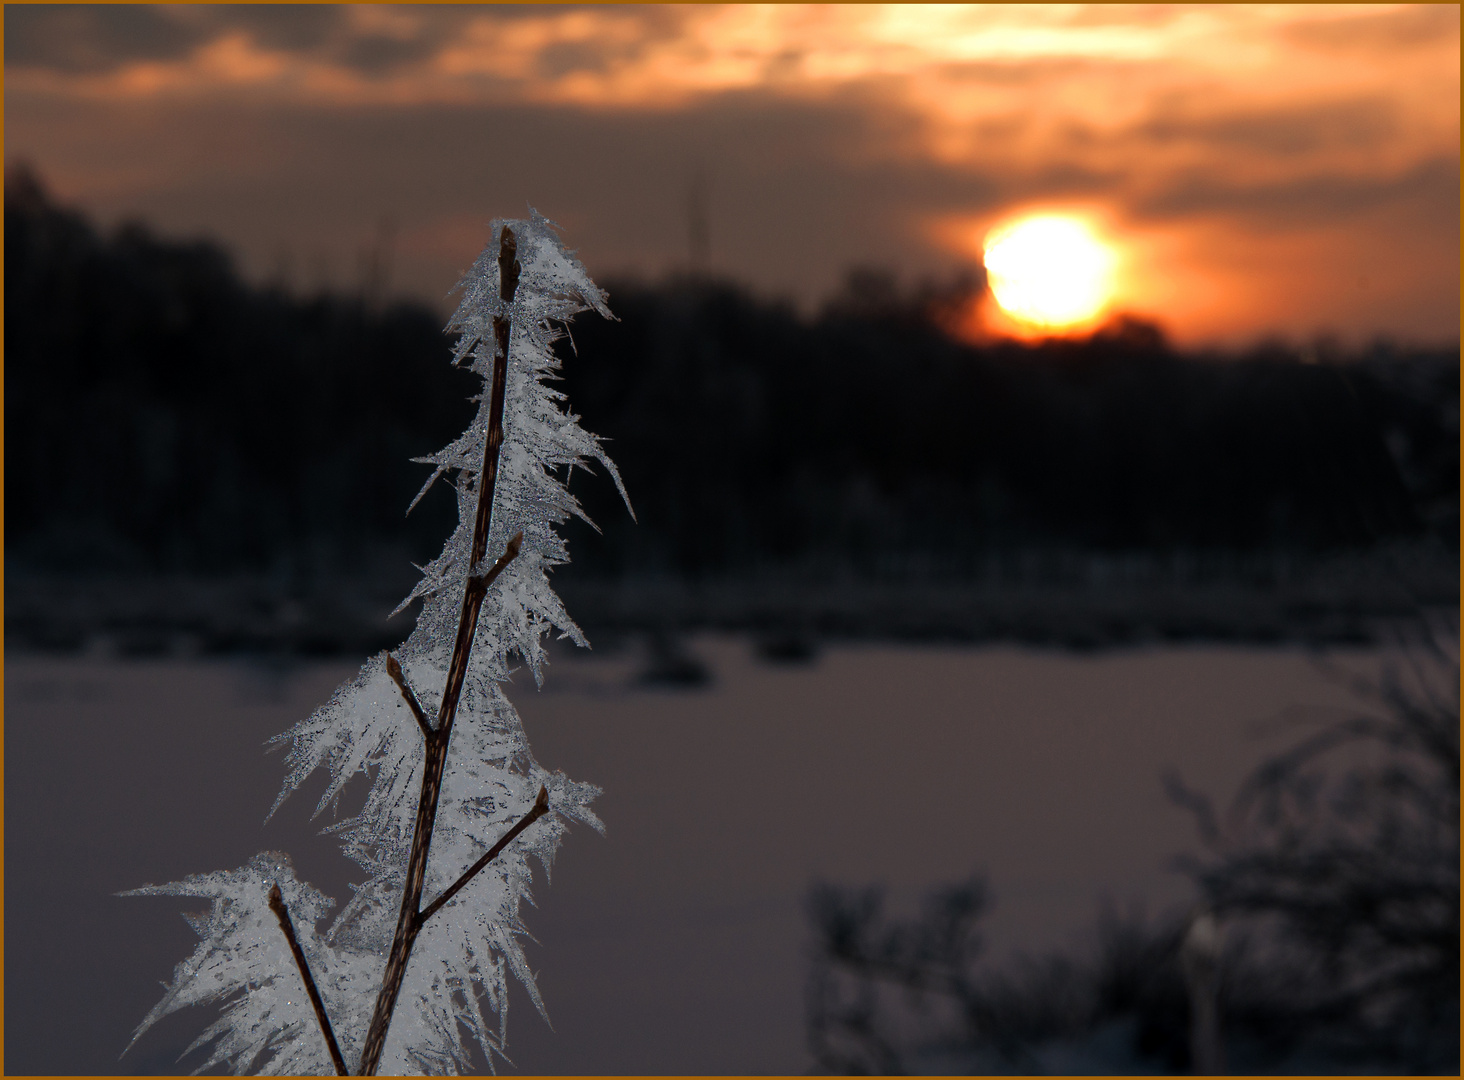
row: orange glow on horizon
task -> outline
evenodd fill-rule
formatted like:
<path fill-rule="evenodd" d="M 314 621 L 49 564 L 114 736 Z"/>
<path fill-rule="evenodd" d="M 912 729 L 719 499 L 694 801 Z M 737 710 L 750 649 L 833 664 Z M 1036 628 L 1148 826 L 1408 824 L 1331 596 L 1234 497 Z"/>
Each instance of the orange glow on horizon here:
<path fill-rule="evenodd" d="M 651 276 L 685 258 L 680 208 L 692 161 L 716 181 L 710 209 L 714 270 L 812 308 L 852 265 L 883 265 L 918 278 L 982 264 L 985 233 L 1031 214 L 1067 214 L 1097 237 L 1089 256 L 1028 256 L 1027 285 L 987 258 L 993 292 L 971 315 L 972 334 L 1025 337 L 1088 333 L 1119 312 L 1161 322 L 1179 343 L 1319 334 L 1446 338 L 1458 325 L 1459 8 L 1455 5 L 792 5 L 420 6 L 385 4 L 335 7 L 312 36 L 268 32 L 255 9 L 246 20 L 227 7 L 160 5 L 147 18 L 181 27 L 176 46 L 136 49 L 99 23 L 97 61 L 76 66 L 43 49 L 7 64 L 7 161 L 30 156 L 72 197 L 118 217 L 150 212 L 167 228 L 205 230 L 215 204 L 235 246 L 259 267 L 287 246 L 346 251 L 349 228 L 314 204 L 284 217 L 236 197 L 245 177 L 268 179 L 272 190 L 349 191 L 343 203 L 389 202 L 417 190 L 419 222 L 401 234 L 422 238 L 412 289 L 437 301 L 471 251 L 452 252 L 454 231 L 473 218 L 468 199 L 501 198 L 512 212 L 531 198 L 557 219 L 582 214 L 584 254 L 599 264 Z M 420 119 L 423 176 L 487 175 L 475 156 L 494 130 L 525 131 L 511 164 L 480 189 L 408 180 L 370 163 L 368 128 Z M 247 117 L 250 139 L 225 137 L 239 114 Z M 302 130 L 323 131 L 317 155 L 298 139 Z M 1088 259 L 1087 284 L 1059 278 Z M 552 153 L 538 150 L 536 129 L 560 139 Z"/>

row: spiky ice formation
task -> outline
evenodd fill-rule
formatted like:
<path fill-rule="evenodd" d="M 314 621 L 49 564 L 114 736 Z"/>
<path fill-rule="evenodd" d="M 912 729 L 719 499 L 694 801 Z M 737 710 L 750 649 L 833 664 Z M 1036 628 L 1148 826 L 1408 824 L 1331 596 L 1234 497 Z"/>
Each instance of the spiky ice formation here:
<path fill-rule="evenodd" d="M 423 600 L 414 630 L 394 656 L 428 717 L 436 716 L 452 655 L 467 577 L 487 568 L 469 565 L 490 416 L 489 387 L 495 360 L 494 320 L 510 320 L 502 437 L 484 563 L 491 563 L 522 532 L 520 551 L 493 582 L 482 603 L 448 749 L 422 901 L 437 897 L 531 808 L 542 785 L 551 808 L 427 921 L 416 939 L 380 1063 L 380 1073 L 460 1071 L 471 1063 L 464 1031 L 479 1042 L 490 1063 L 505 1048 L 508 972 L 520 980 L 541 1012 L 545 1009 L 521 948 L 520 904 L 530 898 L 530 856 L 548 870 L 569 820 L 604 828 L 589 805 L 600 789 L 545 769 L 532 757 L 522 724 L 503 688 L 516 655 L 542 683 L 546 632 L 588 644 L 549 584 L 547 570 L 569 560 L 558 526 L 584 512 L 565 486 L 571 469 L 600 462 L 626 497 L 619 475 L 595 436 L 585 431 L 549 382 L 560 366 L 553 349 L 570 317 L 588 310 L 613 318 L 582 264 L 563 248 L 550 222 L 533 211 L 527 220 L 493 222 L 492 240 L 459 286 L 463 297 L 447 328 L 458 335 L 453 358 L 485 379 L 477 416 L 460 438 L 423 461 L 435 467 L 423 490 L 445 475 L 455 484 L 460 524 L 400 608 Z M 279 883 L 347 1064 L 356 1068 L 400 908 L 424 767 L 424 736 L 388 670 L 386 653 L 374 657 L 321 708 L 274 741 L 288 743 L 287 777 L 275 807 L 319 768 L 330 777 L 315 814 L 334 804 L 351 778 L 364 773 L 372 784 L 359 814 L 330 828 L 366 876 L 324 934 L 315 926 L 332 902 L 294 877 L 286 856 L 268 852 L 237 871 L 201 875 L 135 893 L 198 896 L 212 901 L 209 913 L 188 919 L 202 939 L 192 958 L 179 965 L 163 999 L 141 1023 L 133 1041 L 160 1018 L 185 1005 L 223 1002 L 223 1012 L 191 1048 L 212 1044 L 208 1067 L 225 1062 L 236 1071 L 333 1072 L 325 1042 L 282 934 L 267 905 L 268 888 Z M 509 304 L 501 298 L 499 253 L 505 227 L 512 231 L 521 273 Z"/>

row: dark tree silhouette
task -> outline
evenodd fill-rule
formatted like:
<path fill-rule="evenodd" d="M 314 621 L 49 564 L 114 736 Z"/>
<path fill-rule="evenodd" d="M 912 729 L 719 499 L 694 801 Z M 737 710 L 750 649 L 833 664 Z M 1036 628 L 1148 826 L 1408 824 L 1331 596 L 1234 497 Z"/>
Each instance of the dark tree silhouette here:
<path fill-rule="evenodd" d="M 1175 776 L 1168 781 L 1173 798 L 1193 810 L 1208 856 L 1185 862 L 1214 912 L 1242 933 L 1252 956 L 1228 994 L 1229 1021 L 1250 1028 L 1276 1053 L 1299 1051 L 1425 1073 L 1458 1073 L 1460 740 L 1457 635 L 1428 633 L 1411 637 L 1401 660 L 1386 665 L 1379 677 L 1344 676 L 1368 708 L 1321 728 L 1253 771 L 1222 817 Z"/>
<path fill-rule="evenodd" d="M 987 904 L 980 878 L 934 891 L 913 919 L 887 917 L 878 891 L 816 887 L 808 905 L 815 941 L 807 1004 L 810 1046 L 821 1070 L 834 1073 L 1194 1071 L 1203 1061 L 1202 1041 L 1219 1037 L 1208 1053 L 1242 1072 L 1397 1072 L 1457 1074 L 1459 1063 L 1459 715 L 1457 646 L 1431 634 L 1411 641 L 1403 659 L 1374 679 L 1349 677 L 1363 707 L 1356 715 L 1320 728 L 1254 769 L 1223 816 L 1174 776 L 1167 781 L 1173 799 L 1194 813 L 1207 854 L 1183 861 L 1203 896 L 1197 919 L 1106 919 L 1088 956 L 1052 955 L 1003 971 L 981 963 L 977 924 Z M 1211 942 L 1215 1014 L 1209 1034 L 1193 1021 L 1202 1004 L 1193 939 L 1200 920 L 1217 920 L 1225 940 Z"/>

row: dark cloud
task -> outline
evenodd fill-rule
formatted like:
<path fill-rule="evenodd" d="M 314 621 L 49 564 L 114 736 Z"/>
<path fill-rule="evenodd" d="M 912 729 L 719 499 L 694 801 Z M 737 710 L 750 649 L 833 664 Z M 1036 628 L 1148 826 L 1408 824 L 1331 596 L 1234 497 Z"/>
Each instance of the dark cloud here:
<path fill-rule="evenodd" d="M 601 74 L 609 70 L 613 57 L 597 42 L 560 42 L 549 45 L 538 53 L 536 64 L 537 73 L 547 79 L 556 79 L 569 74 L 580 72 Z"/>
<path fill-rule="evenodd" d="M 244 30 L 263 47 L 305 54 L 318 50 L 338 34 L 345 21 L 343 9 L 332 5 L 288 4 L 238 4 L 201 6 L 183 14 L 201 26 L 209 28 L 215 36 L 235 30 Z"/>
<path fill-rule="evenodd" d="M 1081 163 L 1054 160 L 1032 169 L 1018 172 L 1009 168 L 1000 170 L 1000 187 L 1006 200 L 1016 201 L 1039 199 L 1075 199 L 1122 203 L 1129 178 L 1124 170 L 1095 168 Z"/>
<path fill-rule="evenodd" d="M 1134 129 L 1133 134 L 1145 141 L 1164 143 L 1186 142 L 1203 144 L 1224 151 L 1236 151 L 1274 157 L 1291 156 L 1335 149 L 1373 149 L 1389 141 L 1399 130 L 1396 105 L 1382 97 L 1364 97 L 1350 100 L 1212 116 L 1159 115 Z"/>
<path fill-rule="evenodd" d="M 134 61 L 180 59 L 210 41 L 241 30 L 262 48 L 331 61 L 371 77 L 426 59 L 456 39 L 469 22 L 511 23 L 526 18 L 558 17 L 581 7 L 605 11 L 593 5 L 557 5 L 548 11 L 541 5 L 423 5 L 383 6 L 377 10 L 388 15 L 398 11 L 416 24 L 410 32 L 380 28 L 352 19 L 350 11 L 338 5 L 284 4 L 227 4 L 219 5 L 17 5 L 6 8 L 6 64 L 79 73 L 105 72 Z M 541 74 L 551 78 L 576 71 L 602 72 L 611 62 L 631 56 L 679 32 L 683 19 L 678 11 L 629 4 L 613 9 L 618 17 L 634 22 L 639 32 L 630 40 L 611 42 L 600 40 L 551 44 L 540 57 Z"/>
<path fill-rule="evenodd" d="M 421 40 L 407 40 L 379 35 L 361 35 L 347 38 L 328 50 L 332 60 L 367 76 L 380 76 L 411 65 L 427 57 L 437 49 L 437 43 Z"/>
<path fill-rule="evenodd" d="M 1360 214 L 1390 207 L 1405 208 L 1415 216 L 1435 221 L 1440 231 L 1458 235 L 1460 166 L 1458 158 L 1434 158 L 1400 172 L 1372 177 L 1328 172 L 1274 183 L 1246 183 L 1222 178 L 1212 170 L 1198 170 L 1179 176 L 1158 194 L 1137 200 L 1134 208 L 1145 217 L 1164 219 L 1221 214 L 1241 217 L 1260 227 L 1339 225 Z"/>
<path fill-rule="evenodd" d="M 187 56 L 198 47 L 229 32 L 243 30 L 263 46 L 294 52 L 308 52 L 321 48 L 339 34 L 345 22 L 340 8 L 326 5 L 209 5 L 176 7 L 167 5 L 37 5 L 10 5 L 5 12 L 5 59 L 8 66 L 48 68 L 76 74 L 107 72 L 132 62 L 177 60 Z"/>
<path fill-rule="evenodd" d="M 133 5 L 20 5 L 7 5 L 4 14 L 5 64 L 12 67 L 42 67 L 69 73 L 86 74 L 109 71 L 128 62 L 172 59 L 185 55 L 212 34 L 209 29 L 172 18 L 165 9 Z"/>
<path fill-rule="evenodd" d="M 473 9 L 411 8 L 412 17 L 419 22 L 415 32 L 404 34 L 352 23 L 347 9 L 334 5 L 245 4 L 191 8 L 181 13 L 214 37 L 241 30 L 262 48 L 318 60 L 327 60 L 369 76 L 381 75 L 429 57 L 456 34 Z"/>
<path fill-rule="evenodd" d="M 688 261 L 692 185 L 705 180 L 712 270 L 811 304 L 831 294 L 852 265 L 885 265 L 910 277 L 959 269 L 960 258 L 927 231 L 932 219 L 978 219 L 1033 200 L 1104 202 L 1141 220 L 1173 222 L 1222 216 L 1275 236 L 1299 227 L 1349 228 L 1357 216 L 1382 209 L 1457 237 L 1459 165 L 1443 157 L 1378 179 L 1325 170 L 1286 182 L 1250 183 L 1240 173 L 1200 170 L 1166 179 L 1145 169 L 1141 132 L 1113 166 L 1095 166 L 1090 145 L 1021 164 L 1005 153 L 948 163 L 908 151 L 921 132 L 908 113 L 864 88 L 817 102 L 796 102 L 767 90 L 725 94 L 684 111 L 574 110 L 551 106 L 432 106 L 310 109 L 215 103 L 161 113 L 54 102 L 18 112 L 11 150 L 32 153 L 45 174 L 54 159 L 26 147 L 69 130 L 64 171 L 92 176 L 147 160 L 156 178 L 131 188 L 126 211 L 175 229 L 214 231 L 236 245 L 255 274 L 268 272 L 288 251 L 307 285 L 328 271 L 341 281 L 383 214 L 399 223 L 393 285 L 439 303 L 483 243 L 485 224 L 494 216 L 521 216 L 529 203 L 559 222 L 597 276 L 627 272 L 655 276 Z"/>
<path fill-rule="evenodd" d="M 129 213 L 187 233 L 206 227 L 236 244 L 256 273 L 266 270 L 286 248 L 310 278 L 316 251 L 332 251 L 335 267 L 346 265 L 384 213 L 396 219 L 404 247 L 396 259 L 395 283 L 432 300 L 442 297 L 475 255 L 486 223 L 494 216 L 522 216 L 528 203 L 560 222 L 596 273 L 628 271 L 657 275 L 688 260 L 690 187 L 700 173 L 706 184 L 712 267 L 774 293 L 816 302 L 835 289 L 850 265 L 875 263 L 916 274 L 954 261 L 923 233 L 928 213 L 968 214 L 996 209 L 1007 186 L 978 171 L 897 153 L 870 153 L 902 124 L 900 116 L 871 110 L 863 99 L 800 104 L 766 94 L 725 95 L 693 111 L 592 113 L 546 106 L 311 109 L 212 104 L 160 113 L 49 103 L 27 110 L 25 129 L 14 129 L 8 150 L 32 155 L 45 176 L 57 171 L 56 157 L 28 147 L 68 132 L 60 173 L 93 176 L 143 161 L 153 174 L 125 198 Z M 435 230 L 435 252 L 410 251 L 414 236 Z M 461 230 L 460 253 L 443 251 L 442 231 Z"/>
<path fill-rule="evenodd" d="M 426 59 L 459 36 L 465 24 L 484 15 L 484 8 L 477 5 L 432 5 L 382 6 L 376 10 L 388 15 L 399 11 L 415 23 L 410 33 L 396 27 L 389 29 L 351 20 L 348 9 L 335 5 L 246 4 L 199 8 L 216 35 L 243 29 L 262 47 L 338 64 L 368 76 L 380 75 Z M 532 14 L 532 6 L 507 5 L 493 10 L 492 18 L 506 22 Z"/>
<path fill-rule="evenodd" d="M 672 104 L 525 105 L 518 77 L 473 76 L 470 91 L 497 105 L 317 103 L 245 90 L 136 102 L 87 100 L 15 82 L 7 96 L 8 152 L 32 158 L 65 198 L 70 186 L 106 219 L 139 215 L 175 232 L 213 232 L 236 246 L 254 272 L 268 271 L 288 252 L 310 281 L 342 281 L 383 215 L 399 223 L 393 284 L 437 302 L 471 260 L 492 216 L 520 216 L 529 202 L 562 224 L 595 273 L 630 271 L 655 275 L 688 260 L 695 185 L 705 183 L 712 269 L 809 303 L 829 295 L 851 265 L 886 265 L 909 275 L 953 269 L 961 258 L 930 233 L 933 222 L 975 221 L 1038 201 L 1080 201 L 1167 225 L 1219 216 L 1274 239 L 1298 228 L 1350 230 L 1361 215 L 1383 210 L 1407 226 L 1392 242 L 1400 248 L 1458 226 L 1458 164 L 1444 147 L 1420 148 L 1401 105 L 1380 94 L 1334 89 L 1335 101 L 1257 110 L 1219 82 L 1212 96 L 1165 94 L 1138 65 L 1101 58 L 1055 57 L 934 65 L 926 71 L 982 107 L 955 133 L 940 109 L 911 104 L 904 74 L 876 74 L 804 95 L 797 93 L 798 49 L 764 57 L 768 71 L 789 73 L 795 92 L 769 73 L 757 89 L 715 92 Z M 559 17 L 564 8 L 453 6 L 356 9 L 328 6 L 10 7 L 6 62 L 67 71 L 104 71 L 128 60 L 180 57 L 227 33 L 245 32 L 263 47 L 348 67 L 369 77 L 410 66 L 463 37 L 470 21 Z M 598 20 L 624 20 L 615 31 L 578 39 L 573 24 L 537 55 L 539 80 L 615 67 L 684 32 L 684 8 L 595 8 Z M 1131 86 L 1143 117 L 1117 132 L 1054 103 L 1054 87 L 1111 86 Z M 1457 12 L 1332 20 L 1339 35 L 1365 23 L 1397 43 L 1457 30 Z M 1385 148 L 1391 161 L 1430 159 L 1381 177 L 1357 177 L 1355 163 Z M 1127 24 L 1173 19 L 1174 10 L 1083 16 Z M 947 157 L 934 149 L 955 141 L 972 148 Z M 1168 175 L 1176 161 L 1209 163 Z"/>

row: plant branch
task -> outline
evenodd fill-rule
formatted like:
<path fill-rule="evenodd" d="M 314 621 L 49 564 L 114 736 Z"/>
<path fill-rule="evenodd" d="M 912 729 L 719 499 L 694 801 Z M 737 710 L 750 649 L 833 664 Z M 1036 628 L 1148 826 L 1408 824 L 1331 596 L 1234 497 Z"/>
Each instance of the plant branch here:
<path fill-rule="evenodd" d="M 415 719 L 423 733 L 425 739 L 430 742 L 434 739 L 435 735 L 415 694 L 407 683 L 403 672 L 397 660 L 388 652 L 386 662 L 386 671 L 398 686 Z"/>
<path fill-rule="evenodd" d="M 421 914 L 418 920 L 418 926 L 424 923 L 494 859 L 501 851 L 531 824 L 548 811 L 549 807 L 547 789 L 542 785 L 534 805 L 526 815 L 521 819 L 486 853 L 481 857 L 429 906 Z"/>
<path fill-rule="evenodd" d="M 470 558 L 458 631 L 433 738 L 427 741 L 422 784 L 398 922 L 362 1054 L 360 1075 L 375 1075 L 413 945 L 420 928 L 420 907 L 430 847 L 453 722 L 466 674 L 480 608 L 490 582 L 518 554 L 521 533 L 510 542 L 504 555 L 487 574 L 471 576 L 485 554 L 491 523 L 500 449 L 503 441 L 503 417 L 511 333 L 510 313 L 520 274 L 516 237 L 508 227 L 501 228 L 499 266 L 502 313 L 494 318 L 495 353 L 484 463 L 477 479 L 478 496 Z"/>
<path fill-rule="evenodd" d="M 486 573 L 470 580 L 479 584 L 482 589 L 486 590 L 499 575 L 520 552 L 523 539 L 523 532 L 519 531 L 506 543 L 505 552 Z"/>
<path fill-rule="evenodd" d="M 309 969 L 308 964 L 298 941 L 278 884 L 273 884 L 268 897 L 269 906 L 276 916 L 289 945 L 327 1045 L 337 1075 L 349 1075 L 323 1003 Z"/>
<path fill-rule="evenodd" d="M 502 230 L 499 259 L 500 295 L 505 310 L 493 320 L 495 343 L 495 361 L 490 400 L 490 423 L 485 450 L 484 466 L 479 478 L 479 500 L 475 522 L 470 566 L 476 567 L 485 555 L 501 446 L 503 441 L 502 418 L 506 393 L 506 371 L 511 342 L 511 326 L 509 310 L 515 296 L 521 268 L 516 256 L 516 237 L 506 226 Z"/>

